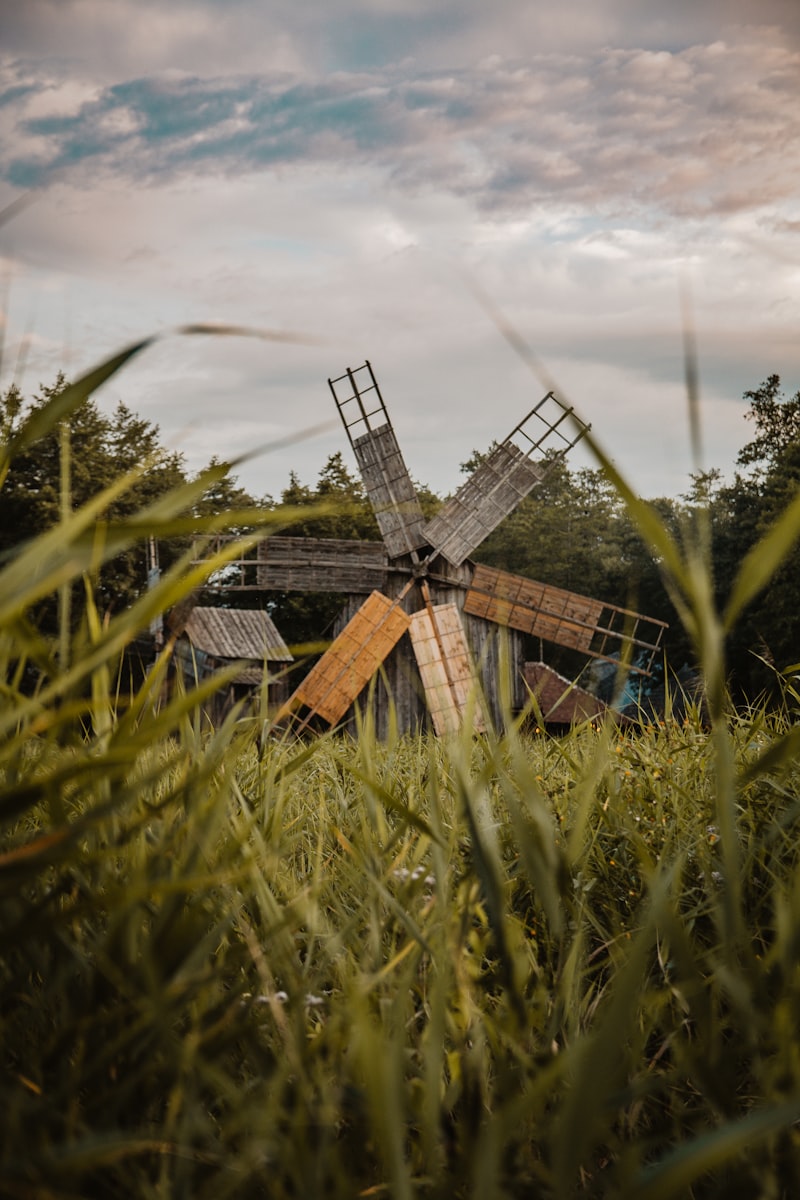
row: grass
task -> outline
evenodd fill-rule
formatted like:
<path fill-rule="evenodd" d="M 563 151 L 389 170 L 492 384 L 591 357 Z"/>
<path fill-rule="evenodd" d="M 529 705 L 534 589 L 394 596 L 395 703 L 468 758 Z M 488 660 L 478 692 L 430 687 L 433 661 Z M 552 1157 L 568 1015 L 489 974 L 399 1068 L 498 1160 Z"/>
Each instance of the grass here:
<path fill-rule="evenodd" d="M 709 715 L 632 731 L 586 724 L 558 741 L 511 724 L 503 736 L 377 740 L 367 722 L 356 741 L 334 734 L 307 744 L 281 741 L 260 718 L 232 716 L 212 733 L 201 727 L 202 690 L 160 697 L 166 655 L 136 695 L 117 695 L 116 662 L 136 632 L 198 582 L 200 570 L 183 563 L 136 607 L 104 624 L 90 603 L 97 563 L 146 531 L 190 530 L 191 487 L 96 538 L 102 499 L 23 551 L 0 572 L 0 1036 L 2 1040 L 0 1194 L 16 1197 L 584 1197 L 792 1197 L 800 1185 L 800 890 L 797 867 L 800 767 L 791 687 L 784 711 L 732 711 L 724 690 L 724 637 L 757 583 L 762 585 L 795 542 L 800 518 L 792 508 L 746 564 L 724 615 L 714 611 L 701 536 L 678 545 L 605 463 L 664 568 L 703 667 Z M 56 657 L 24 620 L 33 600 L 82 575 L 90 600 L 81 650 Z M 25 662 L 37 663 L 42 683 L 33 697 L 19 688 Z M 75 404 L 113 369 L 108 364 L 73 387 Z"/>

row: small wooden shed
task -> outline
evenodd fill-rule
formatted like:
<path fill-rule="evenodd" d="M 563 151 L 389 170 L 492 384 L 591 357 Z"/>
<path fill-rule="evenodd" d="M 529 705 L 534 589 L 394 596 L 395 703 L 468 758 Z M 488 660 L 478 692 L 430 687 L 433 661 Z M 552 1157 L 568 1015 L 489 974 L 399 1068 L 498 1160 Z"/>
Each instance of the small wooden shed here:
<path fill-rule="evenodd" d="M 235 702 L 260 695 L 266 676 L 268 706 L 270 711 L 280 706 L 288 694 L 285 669 L 295 660 L 269 615 L 261 609 L 229 609 L 196 606 L 188 615 L 177 643 L 175 654 L 187 679 L 199 682 L 212 673 L 235 662 L 241 662 L 241 669 L 232 682 L 220 690 L 205 708 L 213 724 L 224 717 Z"/>

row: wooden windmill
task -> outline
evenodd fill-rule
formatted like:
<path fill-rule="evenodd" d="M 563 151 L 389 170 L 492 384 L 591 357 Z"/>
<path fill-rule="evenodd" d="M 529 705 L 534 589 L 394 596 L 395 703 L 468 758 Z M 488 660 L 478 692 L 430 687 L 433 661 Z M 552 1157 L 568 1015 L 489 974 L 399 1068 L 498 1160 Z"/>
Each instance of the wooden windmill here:
<path fill-rule="evenodd" d="M 501 692 L 520 705 L 524 633 L 610 661 L 627 647 L 635 669 L 648 673 L 658 649 L 664 625 L 636 613 L 517 575 L 473 563 L 471 553 L 539 483 L 550 466 L 581 438 L 588 428 L 552 392 L 547 394 L 488 456 L 433 519 L 426 522 L 370 363 L 328 381 L 381 533 L 381 542 L 271 536 L 258 546 L 257 587 L 264 590 L 346 593 L 348 598 L 335 639 L 280 711 L 279 719 L 291 717 L 301 728 L 318 720 L 336 726 L 380 670 L 382 681 L 372 698 L 385 708 L 377 723 L 384 726 L 390 700 L 402 730 L 417 728 L 428 716 L 438 734 L 458 729 L 468 713 L 477 732 L 502 716 Z"/>

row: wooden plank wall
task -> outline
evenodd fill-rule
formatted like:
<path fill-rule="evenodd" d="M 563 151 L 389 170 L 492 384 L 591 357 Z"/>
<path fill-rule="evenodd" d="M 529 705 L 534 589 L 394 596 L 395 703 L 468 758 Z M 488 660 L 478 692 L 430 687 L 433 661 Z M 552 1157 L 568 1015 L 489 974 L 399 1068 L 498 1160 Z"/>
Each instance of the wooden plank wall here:
<path fill-rule="evenodd" d="M 524 706 L 526 695 L 522 674 L 525 659 L 523 635 L 513 630 L 503 628 L 476 617 L 462 614 L 462 622 L 481 685 L 487 716 L 498 730 L 502 727 L 509 703 L 517 712 Z M 386 741 L 395 721 L 400 731 L 412 733 L 431 727 L 418 667 L 410 639 L 406 633 L 383 664 L 378 679 L 361 693 L 356 705 L 364 717 L 371 696 L 371 716 L 378 737 Z M 463 605 L 466 593 L 464 588 L 443 586 L 429 581 L 433 603 Z M 355 596 L 346 603 L 337 620 L 334 632 L 338 633 L 357 610 L 358 602 Z M 403 607 L 411 614 L 420 609 L 423 603 L 419 590 L 415 588 L 404 598 Z M 352 709 L 345 725 L 354 736 L 358 727 Z M 465 583 L 471 575 L 471 568 L 464 567 L 453 573 L 463 575 Z"/>
<path fill-rule="evenodd" d="M 383 543 L 348 539 L 329 539 L 276 536 L 265 539 L 258 547 L 258 586 L 267 590 L 325 592 L 338 592 L 361 595 L 384 589 L 388 560 Z"/>

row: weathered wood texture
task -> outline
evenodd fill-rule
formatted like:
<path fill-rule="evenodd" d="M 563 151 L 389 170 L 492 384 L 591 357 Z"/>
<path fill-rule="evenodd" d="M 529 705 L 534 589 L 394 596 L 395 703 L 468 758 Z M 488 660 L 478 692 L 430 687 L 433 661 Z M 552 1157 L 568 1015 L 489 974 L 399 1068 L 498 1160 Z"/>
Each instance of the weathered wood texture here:
<path fill-rule="evenodd" d="M 261 705 L 266 698 L 268 710 L 273 711 L 285 701 L 288 691 L 286 672 L 280 665 L 293 662 L 293 657 L 269 616 L 261 610 L 231 610 L 196 606 L 174 631 L 179 634 L 175 649 L 175 661 L 184 679 L 196 684 L 239 659 L 243 664 L 236 677 L 205 700 L 203 707 L 204 714 L 215 728 L 236 703 Z"/>
<path fill-rule="evenodd" d="M 500 444 L 422 531 L 427 542 L 436 549 L 451 563 L 459 566 L 473 551 L 530 492 L 543 477 L 543 467 L 531 460 L 514 444 L 508 441 Z"/>
<path fill-rule="evenodd" d="M 311 592 L 337 592 L 366 595 L 385 586 L 388 561 L 383 543 L 357 540 L 275 536 L 266 539 L 258 545 L 258 587 L 268 590 Z"/>
<path fill-rule="evenodd" d="M 352 445 L 360 470 L 367 495 L 373 509 L 390 558 L 395 558 L 425 545 L 426 541 L 423 531 L 424 519 L 415 490 L 404 461 L 392 427 L 388 424 L 376 429 L 370 430 L 353 440 Z"/>
<path fill-rule="evenodd" d="M 376 591 L 366 599 L 323 656 L 298 687 L 288 702 L 287 708 L 294 709 L 302 705 L 331 724 L 339 722 L 409 626 L 410 619 L 400 606 Z"/>
<path fill-rule="evenodd" d="M 527 696 L 522 675 L 524 659 L 524 640 L 521 633 L 495 625 L 477 617 L 462 615 L 462 622 L 481 690 L 485 716 L 500 730 L 511 711 L 520 711 Z M 356 704 L 364 717 L 368 706 L 377 736 L 385 740 L 394 727 L 401 732 L 413 733 L 431 727 L 420 673 L 409 636 L 405 634 L 381 666 L 380 674 L 369 691 L 365 687 Z M 454 585 L 448 586 L 428 581 L 434 605 L 453 604 L 462 609 L 472 568 L 465 566 L 451 571 Z M 403 608 L 410 614 L 420 610 L 424 602 L 419 590 L 416 586 L 402 599 Z M 354 596 L 344 606 L 333 629 L 336 634 L 352 617 L 360 601 Z M 346 728 L 355 735 L 357 728 L 355 713 L 352 709 L 346 720 Z"/>
<path fill-rule="evenodd" d="M 486 727 L 477 692 L 477 676 L 470 654 L 457 606 L 453 604 L 424 607 L 412 616 L 409 634 L 425 692 L 428 710 L 436 733 L 440 736 L 459 731 L 466 716 L 471 712 L 474 732 L 484 732 Z"/>
<path fill-rule="evenodd" d="M 492 568 L 478 565 L 465 603 L 465 610 L 474 615 L 514 628 L 560 645 L 588 652 L 604 607 L 602 603 L 573 593 Z"/>
<path fill-rule="evenodd" d="M 626 609 L 496 569 L 477 565 L 465 603 L 466 612 L 538 637 L 556 644 L 581 651 L 593 657 L 608 659 L 627 648 L 640 659 L 631 668 L 644 673 L 649 671 L 667 624 Z"/>
<path fill-rule="evenodd" d="M 217 659 L 237 659 L 273 662 L 293 662 L 293 657 L 277 629 L 268 614 L 262 610 L 225 609 L 195 606 L 183 625 L 183 631 L 195 648 Z"/>
<path fill-rule="evenodd" d="M 524 666 L 524 679 L 527 687 L 535 698 L 546 724 L 570 725 L 592 719 L 604 717 L 610 710 L 607 705 L 587 691 L 565 677 L 543 662 L 526 662 Z M 625 720 L 616 714 L 618 720 Z"/>

